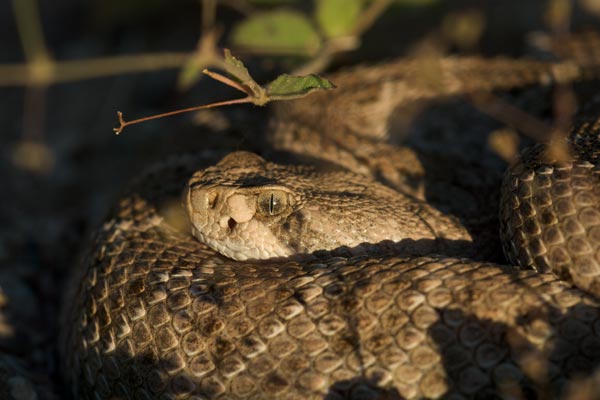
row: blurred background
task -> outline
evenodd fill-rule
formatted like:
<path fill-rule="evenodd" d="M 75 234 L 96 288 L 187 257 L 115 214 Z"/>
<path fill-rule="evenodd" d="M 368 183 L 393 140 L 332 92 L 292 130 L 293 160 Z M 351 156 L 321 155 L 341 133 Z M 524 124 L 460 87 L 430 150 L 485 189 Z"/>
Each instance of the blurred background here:
<path fill-rule="evenodd" d="M 60 382 L 55 343 L 64 277 L 76 266 L 77 256 L 91 230 L 98 225 L 127 183 L 145 166 L 173 154 L 234 149 L 260 150 L 268 109 L 245 105 L 201 111 L 130 126 L 118 137 L 111 131 L 117 124 L 116 111 L 122 111 L 128 120 L 202 104 L 241 97 L 237 92 L 202 75 L 202 68 L 218 70 L 222 65 L 222 48 L 230 48 L 246 65 L 257 82 L 269 82 L 282 72 L 324 73 L 355 64 L 394 58 L 454 54 L 519 57 L 534 54 L 545 36 L 596 29 L 600 15 L 600 0 L 520 0 L 313 0 L 183 0 L 175 2 L 152 0 L 14 0 L 0 2 L 0 251 L 0 374 L 2 395 L 20 399 L 63 398 L 69 393 Z M 481 124 L 505 136 L 489 135 L 475 141 L 480 152 L 498 170 L 503 169 L 518 147 L 520 135 L 487 116 Z M 458 132 L 472 120 L 471 111 L 449 124 Z"/>

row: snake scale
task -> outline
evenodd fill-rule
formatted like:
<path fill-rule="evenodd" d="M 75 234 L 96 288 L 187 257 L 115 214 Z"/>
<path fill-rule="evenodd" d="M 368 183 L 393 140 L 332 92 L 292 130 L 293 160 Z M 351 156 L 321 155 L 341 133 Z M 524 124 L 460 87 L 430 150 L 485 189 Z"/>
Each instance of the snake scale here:
<path fill-rule="evenodd" d="M 529 269 L 486 262 L 477 249 L 461 253 L 454 250 L 471 240 L 470 233 L 411 193 L 402 169 L 413 168 L 402 149 L 386 143 L 386 125 L 394 108 L 421 99 L 561 81 L 556 64 L 502 59 L 450 58 L 438 60 L 435 83 L 415 78 L 422 64 L 404 61 L 354 69 L 331 76 L 341 91 L 321 94 L 277 107 L 270 127 L 272 148 L 326 159 L 355 172 L 331 170 L 319 188 L 310 186 L 312 177 L 326 176 L 305 168 L 277 166 L 247 153 L 235 153 L 200 175 L 193 172 L 219 160 L 189 157 L 171 161 L 148 172 L 124 195 L 95 236 L 69 286 L 63 319 L 62 346 L 65 373 L 77 398 L 102 399 L 275 399 L 546 398 L 575 394 L 599 397 L 596 370 L 600 361 L 600 207 L 598 156 L 599 119 L 593 107 L 575 122 L 569 144 L 577 154 L 568 160 L 543 162 L 545 151 L 537 144 L 506 173 L 500 217 L 507 257 Z M 213 222 L 229 233 L 258 218 L 260 222 L 242 240 L 258 240 L 273 232 L 266 245 L 285 236 L 284 244 L 242 255 L 248 249 L 211 242 L 194 216 L 194 206 L 219 208 L 224 199 L 229 196 L 228 204 L 238 214 Z M 321 224 L 326 232 L 355 218 L 363 225 L 372 222 L 365 235 L 353 237 L 353 225 L 319 237 L 313 225 L 308 231 L 319 240 L 303 242 L 290 234 L 307 226 L 307 214 L 299 215 L 285 208 L 310 203 L 311 192 L 319 199 L 325 191 L 342 193 L 353 211 L 343 214 L 344 207 L 326 197 L 310 216 L 323 219 L 322 210 L 342 210 Z M 163 215 L 185 188 L 196 235 L 237 260 L 222 255 L 194 238 L 189 227 L 179 228 Z M 368 251 L 359 244 L 381 234 L 404 246 Z M 282 229 L 263 230 L 277 216 L 296 216 Z M 316 250 L 321 242 L 328 249 L 303 258 L 288 255 Z M 207 187 L 222 187 L 220 194 L 193 194 Z M 397 227 L 412 228 L 411 234 L 393 235 Z M 254 166 L 266 166 L 262 175 L 248 172 Z M 296 178 L 281 181 L 287 170 L 297 174 Z M 288 257 L 255 261 L 271 254 Z M 335 241 L 342 234 L 352 237 L 350 241 Z M 359 215 L 370 206 L 374 214 Z M 380 202 L 368 196 L 382 194 Z M 586 76 L 581 67 L 575 77 Z M 297 195 L 304 186 L 308 194 Z"/>

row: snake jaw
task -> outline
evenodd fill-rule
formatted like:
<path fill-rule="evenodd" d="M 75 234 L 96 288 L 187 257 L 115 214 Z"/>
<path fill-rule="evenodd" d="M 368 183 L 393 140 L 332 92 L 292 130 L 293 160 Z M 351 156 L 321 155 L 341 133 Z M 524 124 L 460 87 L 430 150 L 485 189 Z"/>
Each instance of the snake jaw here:
<path fill-rule="evenodd" d="M 270 231 L 253 220 L 248 222 L 236 225 L 236 229 L 229 230 L 227 235 L 218 239 L 212 236 L 205 234 L 194 226 L 191 233 L 200 241 L 226 257 L 239 261 L 268 259 L 273 258 L 288 257 L 296 253 L 290 246 L 280 242 L 274 237 Z M 251 234 L 255 238 L 252 246 L 248 245 Z M 256 237 L 261 237 L 263 240 L 256 241 Z"/>

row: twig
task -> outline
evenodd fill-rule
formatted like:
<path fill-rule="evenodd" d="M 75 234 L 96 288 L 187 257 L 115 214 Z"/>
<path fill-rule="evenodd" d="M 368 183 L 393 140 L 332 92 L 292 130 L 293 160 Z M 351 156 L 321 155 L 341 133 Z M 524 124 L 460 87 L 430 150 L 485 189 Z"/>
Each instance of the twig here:
<path fill-rule="evenodd" d="M 120 134 L 126 126 L 132 125 L 147 121 L 194 111 L 228 105 L 249 103 L 253 103 L 254 99 L 249 96 L 243 98 L 213 103 L 205 105 L 191 107 L 174 111 L 159 114 L 130 121 L 125 121 L 123 117 L 123 113 L 119 111 L 117 112 L 119 123 L 119 127 L 113 129 L 116 135 Z"/>
<path fill-rule="evenodd" d="M 216 0 L 201 0 L 201 5 L 202 19 L 201 24 L 202 30 L 202 34 L 205 34 L 213 30 L 214 28 L 216 17 Z"/>
<path fill-rule="evenodd" d="M 250 96 L 252 95 L 252 91 L 248 88 L 237 82 L 221 74 L 213 72 L 205 68 L 202 72 L 212 78 L 226 85 L 234 88 Z"/>
<path fill-rule="evenodd" d="M 346 37 L 333 38 L 328 40 L 318 55 L 314 57 L 306 63 L 295 69 L 291 74 L 300 75 L 317 74 L 325 70 L 330 65 L 336 54 L 354 50 L 360 45 L 359 41 L 356 36 L 344 36 Z"/>
<path fill-rule="evenodd" d="M 46 48 L 39 15 L 38 5 L 35 0 L 13 0 L 13 10 L 19 35 L 21 40 L 21 44 L 25 54 L 25 58 L 30 61 L 41 60 L 49 60 L 50 56 Z"/>
<path fill-rule="evenodd" d="M 42 142 L 44 135 L 44 131 L 46 111 L 46 102 L 47 86 L 29 86 L 25 88 L 24 107 L 22 118 L 22 131 L 23 139 L 29 141 Z"/>
<path fill-rule="evenodd" d="M 392 0 L 375 0 L 370 4 L 368 8 L 361 13 L 361 16 L 354 29 L 352 35 L 356 36 L 360 36 L 368 29 L 372 26 L 375 21 L 386 9 L 390 4 Z"/>
<path fill-rule="evenodd" d="M 157 53 L 108 57 L 69 61 L 48 62 L 48 73 L 46 78 L 35 78 L 34 68 L 31 64 L 25 63 L 0 65 L 0 86 L 25 86 L 37 82 L 48 84 L 53 84 L 118 75 L 129 73 L 162 70 L 170 68 L 180 68 L 194 53 L 186 52 L 180 53 Z"/>
<path fill-rule="evenodd" d="M 41 142 L 44 135 L 44 127 L 46 104 L 46 93 L 48 86 L 47 80 L 52 76 L 52 70 L 53 62 L 45 45 L 37 0 L 13 0 L 13 12 L 25 57 L 28 62 L 28 79 L 25 92 L 23 122 L 23 139 L 31 141 Z"/>
<path fill-rule="evenodd" d="M 553 128 L 539 119 L 511 104 L 504 101 L 491 93 L 478 93 L 468 96 L 472 103 L 481 111 L 501 122 L 512 127 L 517 130 L 537 141 L 543 141 L 548 140 L 548 134 Z"/>
<path fill-rule="evenodd" d="M 97 77 L 117 75 L 134 72 L 162 70 L 168 68 L 179 68 L 187 61 L 190 56 L 190 52 L 184 52 L 180 53 L 164 53 L 132 55 L 72 61 L 57 63 L 56 70 L 56 82 L 63 82 L 69 80 L 78 80 L 89 79 Z"/>

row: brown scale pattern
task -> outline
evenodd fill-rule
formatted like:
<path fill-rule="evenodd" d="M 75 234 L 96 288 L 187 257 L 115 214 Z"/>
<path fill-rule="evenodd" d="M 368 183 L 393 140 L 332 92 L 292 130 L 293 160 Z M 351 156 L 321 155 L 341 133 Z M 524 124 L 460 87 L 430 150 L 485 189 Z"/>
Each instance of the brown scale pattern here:
<path fill-rule="evenodd" d="M 176 195 L 192 172 L 183 165 L 156 170 L 125 196 L 95 237 L 78 272 L 71 279 L 63 313 L 61 341 L 63 367 L 77 397 L 92 399 L 126 398 L 153 399 L 304 399 L 495 398 L 546 398 L 577 392 L 583 380 L 594 398 L 600 360 L 600 311 L 595 299 L 546 271 L 550 262 L 557 261 L 555 272 L 569 276 L 582 288 L 597 293 L 598 248 L 586 239 L 597 239 L 598 198 L 587 199 L 583 187 L 593 185 L 593 195 L 598 196 L 597 170 L 594 166 L 597 150 L 591 157 L 548 166 L 514 167 L 507 178 L 502 223 L 516 223 L 507 235 L 517 243 L 506 252 L 539 272 L 446 257 L 330 257 L 323 255 L 313 262 L 257 263 L 234 262 L 215 253 L 159 218 L 166 195 Z M 398 62 L 341 73 L 331 78 L 341 88 L 331 96 L 319 95 L 276 109 L 272 140 L 273 147 L 331 159 L 357 172 L 378 177 L 389 185 L 419 196 L 413 184 L 424 172 L 405 160 L 416 158 L 384 142 L 392 109 L 417 100 L 598 76 L 594 65 L 555 64 L 504 59 L 486 60 L 475 58 L 443 58 L 433 65 L 441 74 L 432 82 L 417 72 L 427 70 L 419 60 Z M 598 143 L 596 118 L 590 118 L 574 130 L 596 134 L 575 136 L 571 143 L 583 154 Z M 552 246 L 562 239 L 570 247 L 568 257 Z M 574 206 L 585 205 L 573 214 Z"/>
<path fill-rule="evenodd" d="M 572 154 L 563 160 L 551 158 L 547 163 L 542 161 L 549 158 L 548 148 L 540 144 L 532 147 L 506 173 L 503 185 L 500 216 L 502 241 L 506 255 L 516 264 L 542 271 L 552 271 L 562 278 L 595 295 L 600 295 L 600 165 L 598 161 L 600 153 L 600 127 L 598 118 L 600 106 L 596 100 L 579 117 L 565 146 Z"/>
<path fill-rule="evenodd" d="M 435 257 L 408 258 L 394 257 L 328 257 L 305 263 L 247 263 L 230 261 L 168 225 L 156 215 L 164 196 L 184 181 L 180 177 L 170 188 L 152 187 L 142 180 L 140 189 L 125 197 L 98 233 L 74 282 L 64 317 L 62 339 L 65 368 L 78 398 L 201 399 L 387 399 L 435 397 L 464 398 L 508 395 L 545 398 L 569 389 L 572 379 L 591 375 L 600 362 L 600 314 L 596 300 L 558 280 L 554 275 L 459 259 Z M 156 174 L 172 177 L 182 173 L 167 169 Z"/>

